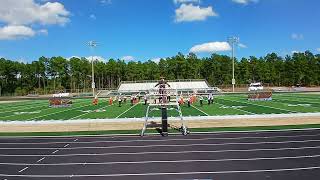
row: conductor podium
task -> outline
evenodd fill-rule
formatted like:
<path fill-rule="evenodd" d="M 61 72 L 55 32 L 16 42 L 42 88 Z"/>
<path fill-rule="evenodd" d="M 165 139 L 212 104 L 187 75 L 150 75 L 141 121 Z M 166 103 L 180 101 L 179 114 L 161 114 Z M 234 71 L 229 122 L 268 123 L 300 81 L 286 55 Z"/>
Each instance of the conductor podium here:
<path fill-rule="evenodd" d="M 168 111 L 174 111 L 178 112 L 180 121 L 181 121 L 181 131 L 183 135 L 187 135 L 188 133 L 187 129 L 185 125 L 180 106 L 178 102 L 178 92 L 175 90 L 171 89 L 167 89 L 166 86 L 170 86 L 164 79 L 161 79 L 158 84 L 154 88 L 149 90 L 146 95 L 148 99 L 147 109 L 146 112 L 145 120 L 140 136 L 144 136 L 146 130 L 150 123 L 149 120 L 151 119 L 150 114 L 151 112 L 156 111 L 160 111 L 161 113 L 161 135 L 164 136 L 168 136 Z M 173 99 L 167 97 L 172 97 L 170 96 L 175 96 L 175 98 Z M 159 86 L 159 88 L 156 87 Z"/>

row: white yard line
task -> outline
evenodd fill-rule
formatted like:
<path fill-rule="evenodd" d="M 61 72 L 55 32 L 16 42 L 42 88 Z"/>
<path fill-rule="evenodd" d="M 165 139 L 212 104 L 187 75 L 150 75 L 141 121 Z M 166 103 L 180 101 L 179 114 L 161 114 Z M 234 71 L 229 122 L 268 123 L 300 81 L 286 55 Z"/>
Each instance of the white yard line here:
<path fill-rule="evenodd" d="M 23 108 L 19 107 L 13 107 L 9 109 L 13 109 L 15 110 L 5 111 L 0 111 L 0 114 L 5 113 L 19 111 L 20 111 L 36 108 L 43 107 L 45 107 L 43 106 L 48 107 L 48 103 L 47 106 L 44 102 L 43 104 L 39 105 L 41 104 L 37 105 L 34 104 L 23 106 Z"/>
<path fill-rule="evenodd" d="M 23 115 L 25 114 L 14 114 L 12 115 L 4 116 L 0 117 L 1 119 L 10 117 Z M 47 110 L 52 108 L 48 107 L 46 108 L 39 108 L 41 109 L 40 112 L 43 110 Z M 33 108 L 29 108 L 27 109 L 31 109 Z M 20 111 L 19 111 L 17 112 L 22 112 Z M 38 111 L 37 109 L 36 111 Z M 13 112 L 14 112 L 14 111 L 13 110 Z"/>
<path fill-rule="evenodd" d="M 126 113 L 133 108 L 139 104 L 141 103 L 138 103 L 132 106 L 128 109 L 116 117 L 116 119 L 117 119 L 122 116 L 122 115 Z"/>
<path fill-rule="evenodd" d="M 271 160 L 275 160 L 296 159 L 301 159 L 316 158 L 320 157 L 320 155 L 306 155 L 302 156 L 286 156 L 270 157 L 266 157 L 246 158 L 234 158 L 214 159 L 196 159 L 176 160 L 164 160 L 144 161 L 128 161 L 108 162 L 84 162 L 66 163 L 62 163 L 38 164 L 18 163 L 0 163 L 1 165 L 5 165 L 26 166 L 66 166 L 87 165 L 107 165 L 128 164 L 141 164 L 162 163 L 183 163 L 204 162 L 219 162 L 248 161 L 254 161 Z"/>
<path fill-rule="evenodd" d="M 262 107 L 275 109 L 283 111 L 286 111 L 292 113 L 298 113 L 300 112 L 288 110 L 280 108 L 278 108 L 270 106 L 262 105 L 254 104 L 246 102 L 239 101 L 227 99 L 225 99 L 223 100 L 229 101 L 241 103 L 247 104 L 255 106 L 259 106 Z"/>
<path fill-rule="evenodd" d="M 219 138 L 219 137 L 198 138 L 189 138 L 191 139 L 186 138 L 182 138 L 164 139 L 157 139 L 151 140 L 153 139 L 147 140 L 144 139 L 140 140 L 127 140 L 119 141 L 115 140 L 97 141 L 89 141 L 75 142 L 77 141 L 71 142 L 42 142 L 36 143 L 38 142 L 30 143 L 18 143 L 20 142 L 14 143 L 0 143 L 0 145 L 42 145 L 47 144 L 45 145 L 56 144 L 62 144 L 69 143 L 64 146 L 66 147 L 70 145 L 68 144 L 85 144 L 106 143 L 123 143 L 144 142 L 160 142 L 181 141 L 195 141 L 216 140 L 235 140 L 256 139 L 267 139 L 286 138 L 290 138 L 309 137 L 313 137 L 320 136 L 320 134 L 311 134 L 309 135 L 301 135 L 273 136 L 252 136 L 234 137 L 230 137 L 222 138 L 224 137 Z M 13 149 L 11 148 L 0 148 L 1 149 Z M 22 148 L 18 148 L 16 149 L 20 149 Z"/>
<path fill-rule="evenodd" d="M 69 120 L 71 120 L 75 119 L 88 114 L 92 113 L 94 112 L 88 112 L 83 114 L 82 114 L 74 117 Z M 101 110 L 108 107 L 112 106 L 113 105 L 108 105 L 101 108 L 97 109 L 94 110 Z"/>
<path fill-rule="evenodd" d="M 192 105 L 191 106 L 199 111 L 207 116 L 211 116 L 210 115 L 198 108 Z"/>
<path fill-rule="evenodd" d="M 257 115 L 255 113 L 244 110 L 243 110 L 239 108 L 231 108 L 234 109 L 247 113 L 253 115 Z M 223 106 L 228 106 L 220 103 L 214 102 L 216 104 Z"/>
<path fill-rule="evenodd" d="M 209 171 L 189 172 L 166 172 L 150 173 L 146 173 L 126 174 L 92 174 L 84 175 L 86 174 L 78 175 L 26 175 L 0 174 L 0 176 L 5 177 L 19 177 L 40 178 L 60 178 L 81 177 L 115 177 L 136 176 L 149 176 L 180 175 L 187 175 L 208 174 L 233 174 L 254 173 L 275 172 L 297 171 L 305 171 L 316 170 L 320 169 L 320 166 L 313 166 L 309 167 L 302 167 L 292 168 L 272 169 L 267 169 L 247 170 L 243 170 L 223 171 Z"/>
<path fill-rule="evenodd" d="M 320 104 L 320 103 L 319 103 L 320 99 L 316 98 L 308 97 L 302 97 L 286 96 L 276 96 L 277 98 L 277 100 L 281 100 L 281 99 L 293 101 L 298 101 L 292 99 L 284 99 L 287 98 L 297 98 L 299 102 L 309 102 L 309 104 L 311 100 L 311 104 L 312 103 Z M 285 98 L 282 98 L 283 97 Z"/>
<path fill-rule="evenodd" d="M 48 104 L 47 100 L 46 102 L 42 101 L 44 102 L 37 102 L 31 101 L 28 103 L 23 103 L 15 105 L 11 104 L 2 104 L 0 108 L 0 110 L 13 109 L 19 108 L 27 106 L 35 105 L 39 104 L 37 105 L 42 104 L 46 104 L 46 103 Z M 5 107 L 2 107 L 3 106 Z"/>
<path fill-rule="evenodd" d="M 35 117 L 25 120 L 26 121 L 35 120 L 39 118 L 48 116 L 64 112 L 72 110 L 81 108 L 86 107 L 92 105 L 90 104 L 88 105 L 78 107 L 70 108 L 69 108 L 65 110 L 56 112 L 43 115 Z"/>
<path fill-rule="evenodd" d="M 299 103 L 314 104 L 320 104 L 320 103 L 316 102 L 311 101 L 313 102 L 307 101 L 303 101 L 290 99 L 280 98 L 276 99 L 275 100 L 275 101 L 279 101 L 283 100 L 296 102 Z"/>
<path fill-rule="evenodd" d="M 185 147 L 204 146 L 219 146 L 238 145 L 253 145 L 272 144 L 282 144 L 299 143 L 316 142 L 320 142 L 320 140 L 293 140 L 291 141 L 274 141 L 254 142 L 248 142 L 220 143 L 206 143 L 186 144 L 166 144 L 146 145 L 132 145 L 112 146 L 95 146 L 81 147 L 61 148 L 0 148 L 3 150 L 12 150 L 16 149 L 25 150 L 36 150 L 34 149 L 43 150 L 51 150 L 60 149 L 69 150 L 88 149 L 110 149 L 129 148 L 146 148 L 165 147 Z"/>
<path fill-rule="evenodd" d="M 107 153 L 103 153 L 97 154 L 99 153 L 91 153 L 87 154 L 81 153 L 83 154 L 58 154 L 60 155 L 54 154 L 56 155 L 50 154 L 46 155 L 30 154 L 24 154 L 20 155 L 16 154 L 17 155 L 0 154 L 0 157 L 40 157 L 44 156 L 49 157 L 63 157 L 84 156 L 105 156 L 126 155 L 137 155 L 158 154 L 188 154 L 209 153 L 218 153 L 239 152 L 249 152 L 270 151 L 292 151 L 297 150 L 316 149 L 320 149 L 320 146 L 308 146 L 306 147 L 296 147 L 276 148 L 269 148 L 249 149 L 233 149 L 213 150 L 207 150 L 187 151 L 153 151 L 133 152 L 127 152 L 119 153 L 115 152 Z"/>

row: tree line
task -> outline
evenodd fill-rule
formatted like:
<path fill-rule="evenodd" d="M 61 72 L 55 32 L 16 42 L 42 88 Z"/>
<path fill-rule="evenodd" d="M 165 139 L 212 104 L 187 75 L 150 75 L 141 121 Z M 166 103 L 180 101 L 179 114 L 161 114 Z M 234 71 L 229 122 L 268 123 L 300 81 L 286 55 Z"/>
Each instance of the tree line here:
<path fill-rule="evenodd" d="M 168 80 L 181 79 L 206 79 L 211 86 L 230 85 L 232 80 L 232 59 L 225 55 L 213 54 L 209 57 L 200 58 L 192 53 L 185 55 L 179 53 L 175 56 L 166 58 L 156 62 L 149 60 L 144 62 L 138 61 L 134 61 L 126 62 L 122 60 L 111 59 L 105 62 L 99 61 L 94 61 L 95 75 L 95 81 L 97 89 L 106 88 L 116 88 L 121 81 L 157 80 L 161 76 L 165 76 Z M 11 94 L 24 95 L 34 91 L 40 94 L 67 90 L 86 89 L 91 89 L 91 63 L 88 59 L 75 57 L 68 59 L 61 57 L 40 57 L 38 60 L 26 63 L 0 58 L 0 95 L 7 95 Z M 252 56 L 245 58 L 235 60 L 235 76 L 237 84 L 247 84 L 253 82 L 261 82 L 276 86 L 292 86 L 298 84 L 306 86 L 320 86 L 320 54 L 313 55 L 309 50 L 303 53 L 295 53 L 290 56 L 282 57 L 273 52 L 263 57 L 256 57 Z"/>

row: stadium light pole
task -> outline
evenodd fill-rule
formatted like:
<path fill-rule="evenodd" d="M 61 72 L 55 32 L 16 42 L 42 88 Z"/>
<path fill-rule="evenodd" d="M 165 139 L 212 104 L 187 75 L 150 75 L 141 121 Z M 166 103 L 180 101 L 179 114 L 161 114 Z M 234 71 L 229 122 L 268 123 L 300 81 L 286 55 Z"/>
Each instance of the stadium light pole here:
<path fill-rule="evenodd" d="M 232 90 L 234 93 L 235 89 L 235 82 L 236 84 L 235 77 L 235 68 L 234 64 L 235 58 L 235 45 L 239 43 L 239 38 L 234 36 L 228 38 L 228 42 L 232 47 Z"/>
<path fill-rule="evenodd" d="M 89 40 L 88 45 L 91 49 L 92 55 L 91 59 L 92 69 L 92 89 L 94 99 L 95 97 L 95 85 L 94 70 L 94 58 L 93 51 L 94 53 L 94 48 L 96 48 L 98 44 L 97 43 L 96 41 L 90 41 Z"/>

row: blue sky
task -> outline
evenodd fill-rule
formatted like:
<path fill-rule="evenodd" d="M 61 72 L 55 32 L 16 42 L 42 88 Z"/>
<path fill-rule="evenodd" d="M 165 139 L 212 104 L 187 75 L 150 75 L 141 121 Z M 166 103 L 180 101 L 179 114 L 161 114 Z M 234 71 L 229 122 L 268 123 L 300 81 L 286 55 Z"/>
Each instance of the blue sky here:
<path fill-rule="evenodd" d="M 320 26 L 319 22 L 320 16 L 320 1 L 315 0 L 199 0 L 57 0 L 0 0 L 0 56 L 8 59 L 30 61 L 35 60 L 42 56 L 62 56 L 67 58 L 73 56 L 88 57 L 92 54 L 86 44 L 89 40 L 97 40 L 99 45 L 93 54 L 107 59 L 112 58 L 123 58 L 127 60 L 146 60 L 173 56 L 180 52 L 187 55 L 191 50 L 201 57 L 207 56 L 214 52 L 221 54 L 230 54 L 230 48 L 226 41 L 229 36 L 234 35 L 240 38 L 240 44 L 237 48 L 237 57 L 247 57 L 251 55 L 263 56 L 271 52 L 276 52 L 280 55 L 290 54 L 294 51 L 301 51 L 310 50 L 315 53 L 320 53 Z M 33 13 L 25 12 L 25 7 L 33 7 Z M 21 8 L 13 8 L 21 5 Z"/>

